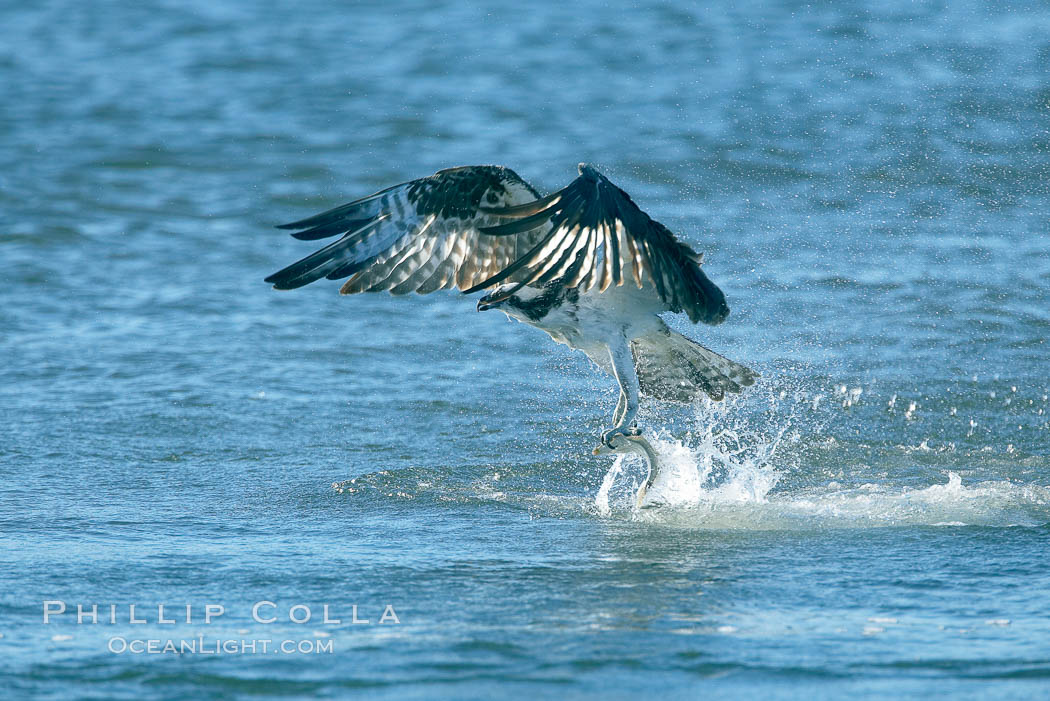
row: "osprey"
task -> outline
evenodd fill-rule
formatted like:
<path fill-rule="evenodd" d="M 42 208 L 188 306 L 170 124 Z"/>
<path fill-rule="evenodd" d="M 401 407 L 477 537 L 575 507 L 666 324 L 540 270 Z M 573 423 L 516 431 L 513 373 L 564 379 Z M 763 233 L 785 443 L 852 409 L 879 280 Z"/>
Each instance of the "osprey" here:
<path fill-rule="evenodd" d="M 477 310 L 499 309 L 510 317 L 546 331 L 554 340 L 584 352 L 597 366 L 614 375 L 621 389 L 611 428 L 601 435 L 604 445 L 614 447 L 614 438 L 640 435 L 635 422 L 640 394 L 667 401 L 690 402 L 704 393 L 716 401 L 753 383 L 756 373 L 670 330 L 658 314 L 665 312 L 685 313 L 693 323 L 720 324 L 730 313 L 723 292 L 701 271 L 702 256 L 641 210 L 628 195 L 591 166 L 579 164 L 579 177 L 563 189 L 544 197 L 508 167 L 468 166 L 441 170 L 434 175 L 400 184 L 309 218 L 278 226 L 302 241 L 340 236 L 338 240 L 266 278 L 278 290 L 294 289 L 323 278 L 334 280 L 348 278 L 341 288 L 343 294 L 387 290 L 394 294 L 426 293 L 455 287 L 466 293 L 490 290 L 477 302 Z"/>

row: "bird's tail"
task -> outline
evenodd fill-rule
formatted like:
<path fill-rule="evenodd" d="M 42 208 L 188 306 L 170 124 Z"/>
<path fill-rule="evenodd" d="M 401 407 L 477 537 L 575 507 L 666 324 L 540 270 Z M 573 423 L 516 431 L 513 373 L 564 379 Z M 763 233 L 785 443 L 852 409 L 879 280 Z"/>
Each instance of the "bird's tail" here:
<path fill-rule="evenodd" d="M 642 394 L 661 400 L 690 403 L 703 393 L 717 401 L 722 399 L 726 393 L 738 393 L 745 387 L 753 384 L 758 374 L 746 367 L 715 353 L 680 334 L 665 328 L 659 331 L 634 339 L 631 346 Z"/>

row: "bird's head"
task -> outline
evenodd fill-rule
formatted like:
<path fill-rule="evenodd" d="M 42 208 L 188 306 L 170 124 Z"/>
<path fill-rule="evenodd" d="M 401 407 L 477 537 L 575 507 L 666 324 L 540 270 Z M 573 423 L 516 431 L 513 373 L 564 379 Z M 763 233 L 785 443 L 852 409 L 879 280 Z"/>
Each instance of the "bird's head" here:
<path fill-rule="evenodd" d="M 536 298 L 542 294 L 541 290 L 529 287 L 521 287 L 511 295 L 507 293 L 518 285 L 500 285 L 478 300 L 477 307 L 478 311 L 485 311 L 491 309 L 498 309 L 514 319 L 525 320 L 529 318 L 535 318 L 537 312 L 535 308 Z"/>
<path fill-rule="evenodd" d="M 491 309 L 505 309 L 510 306 L 514 306 L 513 297 L 505 294 L 510 288 L 510 286 L 504 285 L 499 285 L 479 299 L 477 303 L 477 309 L 479 312 Z"/>

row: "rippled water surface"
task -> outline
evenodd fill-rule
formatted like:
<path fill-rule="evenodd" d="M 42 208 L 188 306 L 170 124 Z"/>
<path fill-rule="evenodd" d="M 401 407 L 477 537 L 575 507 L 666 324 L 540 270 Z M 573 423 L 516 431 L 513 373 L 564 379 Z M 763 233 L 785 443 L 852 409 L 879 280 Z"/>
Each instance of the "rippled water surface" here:
<path fill-rule="evenodd" d="M 1050 13 L 1045 4 L 956 2 L 659 4 L 623 10 L 601 3 L 463 5 L 187 2 L 44 2 L 0 8 L 0 355 L 0 673 L 9 698 L 273 697 L 476 698 L 798 697 L 1041 696 L 1050 682 L 1050 413 L 1047 347 L 1050 322 Z M 571 181 L 578 161 L 594 162 L 649 212 L 706 254 L 706 271 L 726 291 L 733 314 L 718 328 L 678 328 L 763 374 L 749 393 L 720 405 L 646 406 L 642 418 L 672 470 L 659 488 L 669 507 L 633 509 L 645 468 L 638 460 L 590 454 L 615 402 L 613 382 L 538 331 L 474 309 L 461 295 L 339 297 L 335 282 L 278 294 L 261 278 L 312 249 L 271 226 L 454 164 L 505 163 L 547 192 Z M 321 652 L 289 654 L 153 654 L 111 651 L 114 640 L 305 640 Z M 76 622 L 76 605 L 100 605 L 99 623 Z M 269 600 L 276 622 L 253 621 L 252 605 Z M 44 600 L 68 607 L 44 625 Z M 158 603 L 178 612 L 176 623 L 159 622 Z M 205 624 L 206 605 L 223 605 L 224 614 Z"/>

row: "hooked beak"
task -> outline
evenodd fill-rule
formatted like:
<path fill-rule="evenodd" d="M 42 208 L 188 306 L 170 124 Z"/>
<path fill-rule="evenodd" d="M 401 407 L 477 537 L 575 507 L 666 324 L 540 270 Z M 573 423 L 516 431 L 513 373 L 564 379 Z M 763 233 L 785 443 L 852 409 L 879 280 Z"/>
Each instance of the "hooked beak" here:
<path fill-rule="evenodd" d="M 491 293 L 487 294 L 478 300 L 477 305 L 477 310 L 479 312 L 498 307 L 504 300 L 498 299 L 495 291 Z"/>

